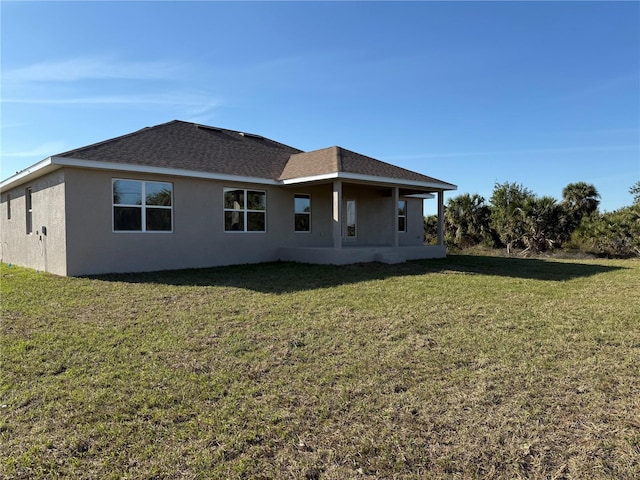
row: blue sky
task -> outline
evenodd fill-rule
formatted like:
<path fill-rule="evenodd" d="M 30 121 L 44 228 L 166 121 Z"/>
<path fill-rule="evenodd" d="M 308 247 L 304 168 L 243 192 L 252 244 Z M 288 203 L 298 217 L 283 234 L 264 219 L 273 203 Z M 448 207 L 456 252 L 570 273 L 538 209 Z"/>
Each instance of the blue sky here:
<path fill-rule="evenodd" d="M 459 185 L 457 193 L 478 193 L 489 199 L 495 182 L 519 182 L 539 195 L 561 197 L 562 187 L 577 180 L 593 183 L 602 195 L 601 210 L 612 210 L 631 204 L 630 187 L 640 179 L 640 2 L 279 2 L 57 2 L 1 1 L 1 175 L 3 179 L 51 155 L 175 119 L 180 119 L 258 134 L 307 151 L 337 145 Z M 427 202 L 426 214 L 435 211 L 434 202 Z"/>

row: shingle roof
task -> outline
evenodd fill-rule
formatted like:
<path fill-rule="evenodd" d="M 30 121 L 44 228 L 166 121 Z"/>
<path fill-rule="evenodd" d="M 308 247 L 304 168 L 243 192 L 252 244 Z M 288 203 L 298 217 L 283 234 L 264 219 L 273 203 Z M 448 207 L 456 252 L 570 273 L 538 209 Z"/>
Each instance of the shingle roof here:
<path fill-rule="evenodd" d="M 145 128 L 136 132 L 56 155 L 58 157 L 177 169 L 251 177 L 273 179 L 278 178 L 291 155 L 301 152 L 299 150 L 259 136 L 225 129 L 204 126 L 176 120 L 161 125 Z"/>
<path fill-rule="evenodd" d="M 292 155 L 280 177 L 281 180 L 320 175 L 340 172 L 357 174 L 426 183 L 448 183 L 437 179 L 415 172 L 336 146 Z"/>
<path fill-rule="evenodd" d="M 438 184 L 447 189 L 454 185 L 335 146 L 310 152 L 306 152 L 257 135 L 175 120 L 170 122 L 152 127 L 148 127 L 132 133 L 62 153 L 55 157 L 182 170 L 275 180 L 285 180 L 337 173 L 358 174 L 414 182 Z"/>
<path fill-rule="evenodd" d="M 308 152 L 304 152 L 292 155 L 279 178 L 282 180 L 320 175 L 337 172 L 340 170 L 339 163 L 338 147 L 330 147 L 324 149 Z"/>

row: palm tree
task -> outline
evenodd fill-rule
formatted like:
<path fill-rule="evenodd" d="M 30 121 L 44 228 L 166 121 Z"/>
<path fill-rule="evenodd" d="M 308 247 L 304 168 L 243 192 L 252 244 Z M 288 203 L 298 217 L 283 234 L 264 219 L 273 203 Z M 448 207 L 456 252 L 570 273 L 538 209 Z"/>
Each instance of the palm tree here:
<path fill-rule="evenodd" d="M 523 236 L 523 241 L 527 247 L 525 251 L 531 251 L 536 252 L 545 251 L 553 248 L 558 241 L 559 231 L 562 227 L 563 210 L 554 197 L 544 196 L 537 198 L 530 198 L 526 199 L 523 206 L 519 210 L 523 217 L 523 222 L 526 227 Z"/>
<path fill-rule="evenodd" d="M 595 186 L 585 182 L 569 183 L 562 191 L 563 199 L 561 204 L 566 214 L 565 219 L 564 228 L 559 233 L 560 241 L 567 241 L 571 236 L 574 230 L 579 226 L 583 219 L 595 213 L 598 209 L 600 196 Z"/>
<path fill-rule="evenodd" d="M 563 190 L 563 203 L 569 214 L 579 222 L 582 218 L 591 214 L 597 211 L 600 202 L 599 200 L 600 196 L 595 186 L 585 182 L 569 183 Z"/>
<path fill-rule="evenodd" d="M 479 244 L 489 235 L 490 223 L 490 210 L 483 197 L 477 194 L 463 194 L 448 200 L 445 212 L 445 220 L 448 231 L 453 238 L 455 244 L 461 247 L 466 247 Z"/>
<path fill-rule="evenodd" d="M 490 199 L 491 207 L 491 226 L 499 236 L 500 240 L 507 249 L 507 253 L 510 253 L 511 248 L 522 244 L 522 239 L 526 231 L 525 217 L 523 207 L 526 201 L 534 199 L 534 195 L 532 191 L 520 184 L 506 182 L 502 184 L 495 183 L 493 193 Z"/>
<path fill-rule="evenodd" d="M 425 216 L 423 221 L 424 225 L 424 241 L 426 244 L 435 245 L 437 244 L 438 234 L 438 215 L 428 215 L 430 216 Z"/>

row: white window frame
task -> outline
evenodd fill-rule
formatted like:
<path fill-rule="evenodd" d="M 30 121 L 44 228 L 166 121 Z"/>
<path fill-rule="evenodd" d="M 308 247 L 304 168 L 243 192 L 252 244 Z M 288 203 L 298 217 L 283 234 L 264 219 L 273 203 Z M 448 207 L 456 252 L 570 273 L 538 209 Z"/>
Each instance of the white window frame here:
<path fill-rule="evenodd" d="M 353 240 L 357 239 L 358 233 L 358 212 L 357 201 L 354 197 L 354 199 L 345 199 L 344 208 L 344 238 L 346 239 Z M 353 221 L 354 234 L 349 236 L 349 205 L 351 202 L 353 205 L 353 209 L 354 223 Z"/>
<path fill-rule="evenodd" d="M 173 182 L 169 182 L 157 180 L 143 180 L 127 178 L 112 178 L 111 189 L 111 196 L 112 206 L 111 210 L 112 216 L 112 232 L 119 234 L 134 234 L 138 233 L 161 234 L 173 233 L 174 229 L 174 215 L 173 211 L 174 199 L 174 186 Z M 114 203 L 113 198 L 114 194 L 113 190 L 116 181 L 128 181 L 141 183 L 141 205 L 132 204 Z M 141 212 L 141 230 L 117 230 L 115 227 L 115 207 L 140 208 Z M 148 183 L 156 183 L 167 184 L 171 186 L 171 206 L 153 205 L 146 205 L 146 187 Z M 147 230 L 146 214 L 148 210 L 155 209 L 170 210 L 171 222 L 170 230 Z"/>
<path fill-rule="evenodd" d="M 294 232 L 297 233 L 307 234 L 311 232 L 312 227 L 311 222 L 311 213 L 312 209 L 311 206 L 312 202 L 310 194 L 302 193 L 295 193 L 294 196 Z M 309 202 L 309 212 L 300 212 L 296 211 L 295 202 L 296 198 L 307 198 Z M 296 229 L 296 219 L 295 221 L 297 215 L 308 215 L 308 230 L 300 230 Z"/>
<path fill-rule="evenodd" d="M 407 200 L 398 200 L 397 211 L 397 228 L 399 233 L 406 233 L 407 231 L 408 204 Z M 400 229 L 400 219 L 404 217 L 404 229 Z M 401 214 L 400 205 L 402 203 L 404 203 L 404 215 Z"/>
<path fill-rule="evenodd" d="M 242 233 L 255 234 L 266 233 L 267 229 L 267 191 L 251 188 L 224 187 L 223 190 L 223 229 L 224 233 L 229 233 L 233 234 L 238 233 Z M 230 191 L 239 191 L 243 191 L 244 199 L 244 204 L 242 208 L 238 209 L 230 208 L 226 208 L 225 203 L 225 194 Z M 244 217 L 244 226 L 243 230 L 226 230 L 226 212 L 234 212 L 242 214 Z M 262 213 L 264 216 L 264 230 L 248 230 L 248 213 Z M 264 209 L 262 210 L 249 209 L 247 200 L 249 192 L 260 193 L 264 195 Z"/>

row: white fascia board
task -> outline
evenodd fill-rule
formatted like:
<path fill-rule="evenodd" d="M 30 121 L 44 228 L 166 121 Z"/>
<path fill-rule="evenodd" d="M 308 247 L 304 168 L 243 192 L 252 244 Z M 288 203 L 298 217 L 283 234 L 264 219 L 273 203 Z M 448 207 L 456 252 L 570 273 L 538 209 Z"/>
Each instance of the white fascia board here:
<path fill-rule="evenodd" d="M 292 185 L 304 183 L 339 179 L 342 180 L 350 180 L 371 183 L 395 185 L 400 186 L 415 187 L 440 190 L 457 190 L 457 186 L 452 184 L 437 182 L 425 182 L 415 181 L 386 177 L 345 172 L 333 172 L 326 174 L 295 178 L 283 180 L 281 184 L 288 185 Z"/>
<path fill-rule="evenodd" d="M 93 161 L 61 157 L 50 157 L 22 171 L 0 183 L 0 191 L 5 191 L 62 167 L 70 167 L 105 170 L 110 170 L 120 172 L 151 174 L 217 180 L 221 181 L 267 185 L 281 185 L 281 182 L 275 180 L 256 177 L 249 177 L 208 172 L 203 172 L 180 169 L 157 167 L 109 162 Z"/>
<path fill-rule="evenodd" d="M 339 179 L 369 183 L 422 188 L 440 190 L 456 190 L 457 186 L 448 183 L 432 182 L 422 182 L 344 172 L 334 172 L 326 174 L 281 180 L 268 179 L 257 177 L 249 177 L 234 175 L 169 168 L 110 162 L 94 161 L 62 157 L 50 157 L 19 172 L 0 183 L 0 191 L 5 191 L 62 167 L 70 167 L 105 170 L 124 172 L 150 174 L 206 179 L 232 182 L 268 185 L 293 185 Z"/>
<path fill-rule="evenodd" d="M 256 177 L 249 177 L 209 172 L 192 171 L 192 170 L 157 167 L 109 162 L 91 161 L 69 158 L 53 157 L 53 162 L 57 165 L 71 167 L 107 170 L 122 172 L 153 174 L 182 177 L 218 180 L 233 182 L 262 184 L 265 185 L 278 185 L 281 183 L 275 180 Z"/>
<path fill-rule="evenodd" d="M 18 172 L 14 175 L 6 179 L 0 183 L 0 191 L 6 191 L 22 184 L 28 183 L 31 180 L 59 168 L 53 164 L 52 157 L 49 157 L 25 169 Z"/>
<path fill-rule="evenodd" d="M 330 180 L 338 179 L 339 177 L 337 172 L 319 175 L 302 177 L 298 177 L 287 179 L 281 180 L 282 185 L 291 185 Z"/>

